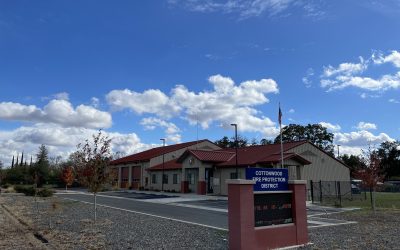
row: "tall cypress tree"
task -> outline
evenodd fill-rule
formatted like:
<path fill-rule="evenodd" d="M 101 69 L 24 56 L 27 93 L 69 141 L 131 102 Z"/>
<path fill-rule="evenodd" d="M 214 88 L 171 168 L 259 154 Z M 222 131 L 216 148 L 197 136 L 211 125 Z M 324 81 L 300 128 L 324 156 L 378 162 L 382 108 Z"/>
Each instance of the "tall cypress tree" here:
<path fill-rule="evenodd" d="M 13 155 L 11 168 L 15 167 L 14 166 L 14 155 Z"/>
<path fill-rule="evenodd" d="M 20 162 L 20 166 L 23 166 L 24 163 L 23 160 L 24 153 L 22 151 L 21 161 Z"/>

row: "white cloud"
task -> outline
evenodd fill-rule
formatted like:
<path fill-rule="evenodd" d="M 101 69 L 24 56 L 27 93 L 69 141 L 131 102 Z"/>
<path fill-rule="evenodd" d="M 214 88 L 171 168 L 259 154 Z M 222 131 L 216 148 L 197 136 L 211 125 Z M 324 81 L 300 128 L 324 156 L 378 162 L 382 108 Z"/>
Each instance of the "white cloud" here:
<path fill-rule="evenodd" d="M 361 57 L 360 58 L 360 63 L 342 63 L 336 68 L 330 65 L 326 67 L 324 67 L 323 76 L 324 77 L 329 77 L 337 75 L 341 75 L 350 76 L 364 72 L 367 69 L 368 65 L 366 61 Z"/>
<path fill-rule="evenodd" d="M 62 93 L 58 93 L 54 95 L 55 99 L 68 101 L 69 99 L 69 94 L 65 92 L 60 92 Z"/>
<path fill-rule="evenodd" d="M 31 155 L 34 161 L 39 145 L 44 144 L 49 150 L 49 156 L 61 156 L 65 159 L 67 159 L 70 153 L 76 151 L 77 144 L 84 142 L 85 139 L 90 139 L 93 134 L 97 134 L 98 130 L 93 129 L 79 128 L 73 127 L 67 128 L 54 124 L 46 124 L 40 123 L 30 127 L 25 126 L 9 131 L 0 131 L 0 160 L 7 166 L 11 165 L 12 156 L 14 155 L 15 157 L 23 151 L 28 163 L 29 163 Z M 145 150 L 155 146 L 142 143 L 139 137 L 134 133 L 125 134 L 103 131 L 104 134 L 109 136 L 112 140 L 111 145 L 112 152 L 120 152 L 124 155 L 127 155 Z"/>
<path fill-rule="evenodd" d="M 375 54 L 372 55 L 372 58 L 375 64 L 392 63 L 395 67 L 400 68 L 400 52 L 393 50 L 389 55 L 385 56 L 381 53 Z"/>
<path fill-rule="evenodd" d="M 158 127 L 164 128 L 166 136 L 169 142 L 178 143 L 182 141 L 180 141 L 181 139 L 180 130 L 174 123 L 165 121 L 158 118 L 152 117 L 148 118 L 145 118 L 141 120 L 140 124 L 144 126 L 146 130 L 153 130 Z"/>
<path fill-rule="evenodd" d="M 335 143 L 338 144 L 348 146 L 364 148 L 368 146 L 369 145 L 377 145 L 383 142 L 388 141 L 393 141 L 394 139 L 384 133 L 381 133 L 377 135 L 375 135 L 368 131 L 364 130 L 360 131 L 359 131 L 347 133 L 335 133 Z"/>
<path fill-rule="evenodd" d="M 24 105 L 19 103 L 7 102 L 0 102 L 0 119 L 6 120 L 48 123 L 53 123 L 68 127 L 104 128 L 110 127 L 112 123 L 112 119 L 110 114 L 106 112 L 98 110 L 90 106 L 80 105 L 74 109 L 71 103 L 65 100 L 55 99 L 49 102 L 43 109 L 41 109 L 33 105 Z"/>
<path fill-rule="evenodd" d="M 179 108 L 175 104 L 171 102 L 167 95 L 165 95 L 162 91 L 158 90 L 152 89 L 147 90 L 142 93 L 139 93 L 126 89 L 124 90 L 114 90 L 106 95 L 106 99 L 109 105 L 111 105 L 114 109 L 119 110 L 123 109 L 128 108 L 132 110 L 138 114 L 143 114 L 147 113 L 160 115 L 160 116 L 168 118 L 179 112 Z"/>
<path fill-rule="evenodd" d="M 220 75 L 212 75 L 208 80 L 214 90 L 196 93 L 189 90 L 184 85 L 177 85 L 168 96 L 159 90 L 147 90 L 142 93 L 138 93 L 127 90 L 114 90 L 107 94 L 107 100 L 114 108 L 119 109 L 128 108 L 140 114 L 147 113 L 155 115 L 163 120 L 175 117 L 181 117 L 193 125 L 198 123 L 205 129 L 215 122 L 222 124 L 222 126 L 229 126 L 230 123 L 237 123 L 239 131 L 260 132 L 267 136 L 275 136 L 277 132 L 275 125 L 270 119 L 261 115 L 261 113 L 253 107 L 270 102 L 266 94 L 275 94 L 279 92 L 277 83 L 271 79 L 251 80 L 245 81 L 237 85 L 231 78 Z M 146 121 L 143 125 L 147 126 L 147 128 L 155 128 L 155 123 Z"/>
<path fill-rule="evenodd" d="M 359 122 L 357 126 L 356 127 L 357 129 L 362 130 L 373 130 L 377 129 L 377 128 L 376 124 L 365 122 Z"/>
<path fill-rule="evenodd" d="M 391 63 L 398 68 L 400 67 L 400 53 L 396 51 L 392 51 L 390 55 L 384 56 L 381 54 L 377 55 L 374 53 L 371 57 L 371 59 L 365 60 L 360 56 L 360 63 L 342 63 L 337 67 L 329 66 L 325 67 L 322 75 L 321 76 L 321 87 L 327 89 L 327 91 L 340 90 L 349 87 L 354 87 L 370 91 L 384 92 L 390 89 L 400 89 L 400 70 L 394 73 L 384 74 L 378 77 L 372 77 L 363 75 L 371 64 L 376 65 L 387 63 Z M 364 92 L 361 97 L 365 99 L 368 95 Z"/>
<path fill-rule="evenodd" d="M 320 122 L 319 124 L 328 129 L 334 132 L 340 131 L 341 130 L 341 126 L 337 124 L 336 125 L 326 122 Z"/>
<path fill-rule="evenodd" d="M 288 113 L 292 113 L 291 114 L 295 113 L 295 110 L 293 108 L 289 110 Z"/>
<path fill-rule="evenodd" d="M 400 101 L 399 101 L 395 99 L 389 99 L 388 101 L 391 103 L 399 104 L 400 102 Z"/>
<path fill-rule="evenodd" d="M 169 3 L 175 6 L 180 6 L 191 11 L 207 13 L 212 12 L 231 13 L 239 15 L 241 19 L 258 16 L 266 13 L 270 16 L 275 16 L 287 12 L 289 8 L 301 9 L 305 14 L 305 16 L 314 18 L 323 16 L 324 12 L 320 10 L 319 5 L 315 4 L 314 1 L 307 1 L 281 0 L 209 0 L 193 0 L 189 1 L 183 0 L 168 0 Z"/>
<path fill-rule="evenodd" d="M 93 108 L 98 108 L 100 105 L 100 100 L 98 98 L 94 97 L 92 97 L 91 100 L 91 106 L 95 107 Z"/>
<path fill-rule="evenodd" d="M 306 77 L 305 75 L 302 79 L 302 81 L 306 87 L 306 88 L 310 88 L 312 85 L 312 80 L 309 78 L 312 78 L 314 76 L 314 72 L 313 68 L 309 68 L 306 73 Z"/>

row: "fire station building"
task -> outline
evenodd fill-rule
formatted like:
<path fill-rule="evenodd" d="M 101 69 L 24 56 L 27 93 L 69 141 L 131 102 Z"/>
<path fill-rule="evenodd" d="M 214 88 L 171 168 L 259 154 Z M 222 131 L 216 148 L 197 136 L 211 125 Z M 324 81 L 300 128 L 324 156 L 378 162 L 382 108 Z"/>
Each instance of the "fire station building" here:
<path fill-rule="evenodd" d="M 195 141 L 155 148 L 112 161 L 110 165 L 118 171 L 118 187 L 125 188 L 190 193 L 204 194 L 227 195 L 227 186 L 225 182 L 228 179 L 245 179 L 245 169 L 249 167 L 274 168 L 281 167 L 281 153 L 280 144 L 263 145 L 251 146 L 237 149 L 237 155 L 235 148 L 223 149 L 208 140 Z M 350 172 L 348 167 L 343 163 L 325 152 L 310 142 L 304 141 L 283 143 L 283 162 L 289 173 L 289 180 L 294 180 L 321 181 L 350 181 Z"/>

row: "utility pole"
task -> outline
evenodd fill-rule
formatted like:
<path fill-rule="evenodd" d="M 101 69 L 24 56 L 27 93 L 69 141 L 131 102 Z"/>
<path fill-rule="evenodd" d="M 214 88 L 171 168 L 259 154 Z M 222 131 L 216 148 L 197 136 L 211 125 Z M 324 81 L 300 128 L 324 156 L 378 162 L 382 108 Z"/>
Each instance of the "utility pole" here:
<path fill-rule="evenodd" d="M 236 179 L 239 179 L 238 172 L 238 146 L 237 131 L 237 124 L 230 124 L 230 125 L 235 127 L 235 158 L 236 164 L 235 162 L 236 172 Z"/>
<path fill-rule="evenodd" d="M 162 188 L 161 190 L 163 193 L 164 189 L 163 190 L 164 182 L 164 172 L 165 158 L 165 154 L 163 151 L 163 155 L 162 162 L 163 160 L 162 167 Z M 163 141 L 163 147 L 165 147 L 165 140 L 167 139 L 163 138 L 159 140 Z"/>
<path fill-rule="evenodd" d="M 337 149 L 338 153 L 337 158 L 341 157 L 340 156 L 340 152 L 339 149 L 341 145 L 337 145 Z"/>

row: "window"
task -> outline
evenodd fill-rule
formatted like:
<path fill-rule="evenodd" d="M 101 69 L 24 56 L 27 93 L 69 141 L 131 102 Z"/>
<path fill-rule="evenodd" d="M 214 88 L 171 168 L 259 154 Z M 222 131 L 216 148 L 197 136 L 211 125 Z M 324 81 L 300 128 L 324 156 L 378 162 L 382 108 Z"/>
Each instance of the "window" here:
<path fill-rule="evenodd" d="M 178 184 L 178 174 L 173 174 L 173 184 Z"/>
<path fill-rule="evenodd" d="M 168 174 L 164 174 L 163 177 L 163 182 L 164 184 L 168 184 Z"/>
<path fill-rule="evenodd" d="M 230 179 L 237 179 L 237 177 L 236 172 L 232 172 L 234 173 L 230 173 Z"/>
<path fill-rule="evenodd" d="M 156 184 L 157 182 L 156 174 L 153 174 L 152 177 L 152 184 Z"/>

